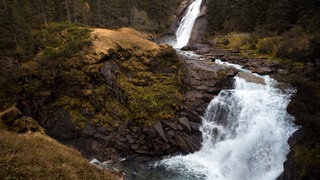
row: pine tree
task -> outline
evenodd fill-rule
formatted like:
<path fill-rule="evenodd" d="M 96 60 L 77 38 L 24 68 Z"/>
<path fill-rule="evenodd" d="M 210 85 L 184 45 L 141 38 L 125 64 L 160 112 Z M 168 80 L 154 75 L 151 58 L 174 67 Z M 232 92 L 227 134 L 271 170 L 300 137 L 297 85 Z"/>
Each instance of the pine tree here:
<path fill-rule="evenodd" d="M 0 42 L 1 40 L 0 47 L 1 51 L 0 56 L 12 56 L 16 57 L 20 59 L 26 59 L 30 57 L 33 53 L 33 42 L 31 28 L 31 23 L 29 20 L 30 14 L 24 10 L 28 6 L 28 2 L 24 0 L 3 0 L 0 2 L 2 7 L 0 10 L 0 37 L 1 35 Z"/>

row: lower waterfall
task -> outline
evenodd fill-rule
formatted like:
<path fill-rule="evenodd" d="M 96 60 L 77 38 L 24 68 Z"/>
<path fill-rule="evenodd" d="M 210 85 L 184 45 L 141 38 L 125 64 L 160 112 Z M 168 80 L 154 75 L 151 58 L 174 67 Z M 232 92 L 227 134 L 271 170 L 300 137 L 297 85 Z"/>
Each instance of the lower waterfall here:
<path fill-rule="evenodd" d="M 293 123 L 293 117 L 286 112 L 286 108 L 294 91 L 291 87 L 285 87 L 277 88 L 278 83 L 268 76 L 258 76 L 264 80 L 266 85 L 251 83 L 239 77 L 235 77 L 234 89 L 221 91 L 218 96 L 211 101 L 202 120 L 203 146 L 200 151 L 184 156 L 181 155 L 163 159 L 155 165 L 165 167 L 167 171 L 180 175 L 172 177 L 174 179 L 198 179 L 221 180 L 273 180 L 277 178 L 283 170 L 283 163 L 289 150 L 289 146 L 286 142 L 290 136 L 296 129 Z"/>

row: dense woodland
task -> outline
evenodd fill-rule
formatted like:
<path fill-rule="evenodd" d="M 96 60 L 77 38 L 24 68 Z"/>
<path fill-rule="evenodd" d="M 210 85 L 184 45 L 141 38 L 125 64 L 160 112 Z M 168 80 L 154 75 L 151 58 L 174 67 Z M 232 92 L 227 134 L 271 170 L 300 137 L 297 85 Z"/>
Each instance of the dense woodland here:
<path fill-rule="evenodd" d="M 259 38 L 263 37 L 277 37 L 264 42 L 263 47 L 261 51 L 267 53 L 277 50 L 276 55 L 282 58 L 296 59 L 302 61 L 312 61 L 312 59 L 320 57 L 320 0 L 266 0 L 262 1 L 258 0 L 209 0 L 207 16 L 209 24 L 208 30 L 212 33 L 217 32 L 223 33 L 236 32 L 248 32 L 252 33 Z M 275 44 L 273 49 L 267 45 L 270 44 Z M 290 53 L 290 48 L 292 49 Z"/>
<path fill-rule="evenodd" d="M 82 26 L 96 27 L 100 27 L 112 29 L 126 26 L 130 26 L 140 30 L 157 33 L 165 31 L 170 25 L 170 17 L 181 0 L 171 0 L 167 1 L 157 0 L 96 0 L 0 0 L 0 8 L 0 56 L 15 56 L 21 59 L 27 59 L 33 55 L 38 50 L 35 46 L 34 30 L 46 27 L 49 24 L 57 22 L 76 23 Z"/>

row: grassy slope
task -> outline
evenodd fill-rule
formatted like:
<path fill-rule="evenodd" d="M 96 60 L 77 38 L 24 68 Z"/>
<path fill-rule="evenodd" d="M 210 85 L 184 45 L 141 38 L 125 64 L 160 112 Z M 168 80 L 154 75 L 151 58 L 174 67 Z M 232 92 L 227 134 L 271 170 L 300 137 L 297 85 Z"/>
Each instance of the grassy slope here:
<path fill-rule="evenodd" d="M 98 169 L 92 165 L 84 158 L 83 158 L 79 152 L 61 144 L 45 135 L 40 133 L 33 133 L 19 134 L 0 129 L 0 177 L 4 179 L 112 179 L 113 176 L 107 171 Z"/>

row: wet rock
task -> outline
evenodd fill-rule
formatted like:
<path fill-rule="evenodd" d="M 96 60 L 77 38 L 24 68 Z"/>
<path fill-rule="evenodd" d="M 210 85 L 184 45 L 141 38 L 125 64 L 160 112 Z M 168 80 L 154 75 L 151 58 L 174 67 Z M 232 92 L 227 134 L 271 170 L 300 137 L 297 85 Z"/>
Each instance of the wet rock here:
<path fill-rule="evenodd" d="M 185 128 L 191 133 L 191 130 L 190 123 L 187 117 L 182 117 L 178 119 L 180 120 L 179 121 L 183 126 Z"/>
<path fill-rule="evenodd" d="M 250 68 L 251 72 L 263 75 L 266 75 L 271 73 L 275 71 L 269 67 L 258 67 L 256 68 Z"/>
<path fill-rule="evenodd" d="M 207 28 L 208 23 L 206 15 L 207 9 L 207 1 L 203 1 L 201 7 L 200 12 L 196 20 L 195 21 L 192 31 L 191 36 L 189 42 L 189 44 L 199 43 L 203 43 L 204 40 L 203 40 L 205 32 L 205 31 Z"/>
<path fill-rule="evenodd" d="M 237 74 L 238 74 L 238 70 L 235 68 L 231 67 L 227 69 L 227 75 L 233 77 Z"/>
<path fill-rule="evenodd" d="M 176 123 L 164 120 L 161 121 L 161 122 L 166 125 L 173 129 L 173 130 L 177 130 L 178 129 L 178 125 Z"/>
<path fill-rule="evenodd" d="M 190 126 L 193 130 L 198 131 L 199 131 L 199 130 L 201 126 L 201 124 L 200 123 L 192 122 L 190 120 L 189 124 L 190 122 Z"/>
<path fill-rule="evenodd" d="M 197 47 L 196 46 L 192 46 L 188 45 L 189 46 L 185 46 L 181 48 L 181 50 L 186 51 L 192 51 L 197 50 Z"/>
<path fill-rule="evenodd" d="M 168 140 L 165 135 L 163 129 L 162 125 L 160 121 L 156 121 L 158 122 L 154 125 L 154 128 L 158 133 L 162 139 L 166 142 L 168 142 Z"/>
<path fill-rule="evenodd" d="M 258 84 L 266 85 L 266 84 L 263 78 L 257 76 L 253 74 L 245 72 L 239 72 L 238 75 L 239 77 L 244 79 L 249 82 L 252 82 Z"/>
<path fill-rule="evenodd" d="M 176 136 L 175 141 L 180 148 L 185 152 L 187 153 L 192 152 L 193 152 L 200 149 L 201 147 L 201 143 L 202 142 L 198 141 L 191 136 L 185 134 L 181 134 Z"/>

